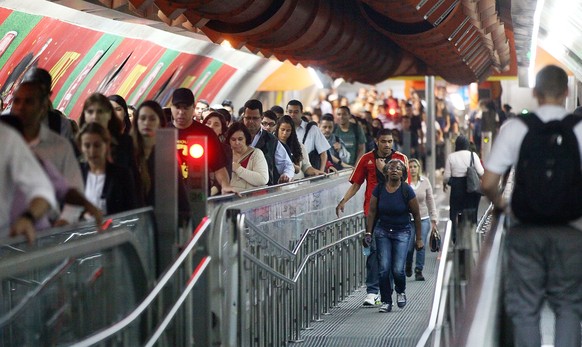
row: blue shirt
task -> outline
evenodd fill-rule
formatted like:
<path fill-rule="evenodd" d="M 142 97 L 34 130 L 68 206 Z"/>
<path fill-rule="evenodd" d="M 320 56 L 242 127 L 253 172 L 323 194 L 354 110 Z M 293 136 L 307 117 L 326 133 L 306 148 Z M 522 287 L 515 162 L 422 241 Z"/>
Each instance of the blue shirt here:
<path fill-rule="evenodd" d="M 410 221 L 409 201 L 416 197 L 415 193 L 411 186 L 407 184 L 406 189 L 408 190 L 406 202 L 402 190 L 404 187 L 403 183 L 394 193 L 389 193 L 383 184 L 379 184 L 374 189 L 372 193 L 378 200 L 377 216 L 381 226 L 388 229 L 390 228 L 401 229 L 409 225 Z"/>

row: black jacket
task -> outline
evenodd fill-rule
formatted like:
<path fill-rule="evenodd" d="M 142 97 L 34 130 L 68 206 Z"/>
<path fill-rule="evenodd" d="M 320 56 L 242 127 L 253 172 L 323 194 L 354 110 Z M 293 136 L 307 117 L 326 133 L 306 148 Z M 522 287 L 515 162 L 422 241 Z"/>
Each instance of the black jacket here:
<path fill-rule="evenodd" d="M 135 190 L 135 182 L 133 176 L 129 170 L 121 166 L 107 162 L 106 171 L 106 176 L 101 198 L 106 200 L 107 208 L 107 214 L 114 214 L 134 209 L 138 207 L 136 191 Z M 89 166 L 86 162 L 81 165 L 85 185 L 86 183 L 89 170 Z"/>

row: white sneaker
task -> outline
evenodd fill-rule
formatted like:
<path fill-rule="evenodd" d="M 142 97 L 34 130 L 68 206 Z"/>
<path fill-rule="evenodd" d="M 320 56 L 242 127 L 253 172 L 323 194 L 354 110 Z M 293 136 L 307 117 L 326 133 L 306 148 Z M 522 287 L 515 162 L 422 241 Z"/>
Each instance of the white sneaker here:
<path fill-rule="evenodd" d="M 384 303 L 382 303 L 380 308 L 379 311 L 379 312 L 384 313 L 391 312 L 392 308 L 392 304 Z"/>
<path fill-rule="evenodd" d="M 377 294 L 372 293 L 368 293 L 365 300 L 364 301 L 363 306 L 375 306 L 377 301 L 379 300 L 379 295 Z"/>

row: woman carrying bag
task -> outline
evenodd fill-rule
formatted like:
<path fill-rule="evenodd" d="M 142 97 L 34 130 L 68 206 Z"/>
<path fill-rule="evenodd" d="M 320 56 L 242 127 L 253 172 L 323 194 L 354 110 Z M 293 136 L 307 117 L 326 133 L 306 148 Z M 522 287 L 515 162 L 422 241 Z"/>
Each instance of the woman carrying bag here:
<path fill-rule="evenodd" d="M 435 202 L 432 191 L 432 187 L 429 179 L 421 175 L 421 166 L 418 159 L 413 158 L 409 160 L 409 166 L 411 177 L 410 185 L 413 189 L 419 204 L 421 223 L 421 232 L 423 244 L 427 244 L 429 231 L 437 228 L 437 222 L 438 214 L 435 206 Z M 424 281 L 425 279 L 422 273 L 425 262 L 425 248 L 416 251 L 416 265 L 414 269 L 415 280 L 420 281 Z M 410 240 L 406 264 L 406 277 L 412 277 L 412 267 L 414 251 L 414 247 L 416 239 L 416 233 L 412 233 Z"/>
<path fill-rule="evenodd" d="M 363 247 L 369 247 L 367 239 L 374 236 L 379 268 L 379 282 L 382 305 L 378 311 L 383 312 L 390 312 L 392 308 L 392 291 L 396 291 L 397 304 L 398 308 L 404 308 L 407 302 L 405 291 L 406 287 L 405 265 L 409 241 L 412 231 L 410 220 L 411 212 L 415 220 L 416 244 L 417 250 L 423 249 L 424 245 L 422 240 L 419 207 L 414 190 L 405 182 L 406 174 L 406 166 L 401 160 L 392 159 L 384 167 L 382 171 L 385 177 L 385 182 L 377 185 L 372 193 L 366 227 L 366 236 L 363 240 Z"/>
<path fill-rule="evenodd" d="M 466 210 L 471 210 L 471 214 L 472 222 L 477 222 L 477 212 L 481 196 L 481 193 L 475 191 L 469 192 L 467 184 L 467 171 L 472 165 L 480 178 L 484 173 L 484 169 L 477 154 L 469 149 L 469 141 L 465 136 L 461 135 L 455 140 L 455 151 L 448 156 L 445 166 L 443 190 L 447 192 L 447 185 L 451 185 L 450 202 L 450 218 L 452 222 L 452 234 L 453 242 L 456 242 L 456 233 L 458 221 L 458 215 L 463 213 Z"/>

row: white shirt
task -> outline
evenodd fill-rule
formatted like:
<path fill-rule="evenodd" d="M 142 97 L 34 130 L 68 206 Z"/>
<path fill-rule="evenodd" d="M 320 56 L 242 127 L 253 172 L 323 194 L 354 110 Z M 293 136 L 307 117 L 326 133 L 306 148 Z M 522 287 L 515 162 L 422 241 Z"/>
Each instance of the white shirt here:
<path fill-rule="evenodd" d="M 313 125 L 310 129 L 307 135 L 305 143 L 303 141 L 308 122 L 302 121 L 300 125 L 296 128 L 296 132 L 299 142 L 303 144 L 308 153 L 316 149 L 318 154 L 320 154 L 328 150 L 330 146 L 327 140 L 320 130 L 317 125 Z"/>
<path fill-rule="evenodd" d="M 35 197 L 45 198 L 53 208 L 58 211 L 58 205 L 55 196 L 55 192 L 48 178 L 40 165 L 21 136 L 12 129 L 0 123 L 0 139 L 2 139 L 2 146 L 0 146 L 0 237 L 8 236 L 9 226 L 13 221 L 9 218 L 15 190 L 17 187 L 25 195 L 27 205 Z"/>
<path fill-rule="evenodd" d="M 468 150 L 461 150 L 451 153 L 448 157 L 445 166 L 444 179 L 447 180 L 451 177 L 465 177 L 468 166 L 469 167 L 471 159 L 471 153 L 474 159 L 473 163 L 480 177 L 484 174 L 484 169 L 479 158 L 477 154 Z"/>
<path fill-rule="evenodd" d="M 106 174 L 95 174 L 88 171 L 86 185 L 84 193 L 88 201 L 89 201 L 94 205 L 101 209 L 104 214 L 107 214 L 106 205 L 106 200 L 102 198 L 104 184 L 105 184 Z"/>
<path fill-rule="evenodd" d="M 280 175 L 284 174 L 291 179 L 294 177 L 294 173 L 295 171 L 293 163 L 290 158 L 282 144 L 278 140 L 275 152 L 275 165 Z M 266 131 L 262 129 L 255 135 L 251 144 L 252 147 L 255 147 L 263 131 Z"/>
<path fill-rule="evenodd" d="M 497 174 L 504 174 L 509 168 L 517 163 L 521 144 L 528 130 L 524 122 L 517 118 L 512 118 L 503 123 L 500 129 L 499 133 L 494 142 L 489 156 L 485 164 L 487 170 Z M 563 107 L 555 105 L 543 105 L 534 112 L 544 123 L 554 120 L 561 120 L 568 114 L 567 110 Z M 582 140 L 582 121 L 573 128 L 577 138 Z M 579 150 L 582 156 L 582 141 L 578 140 Z"/>

